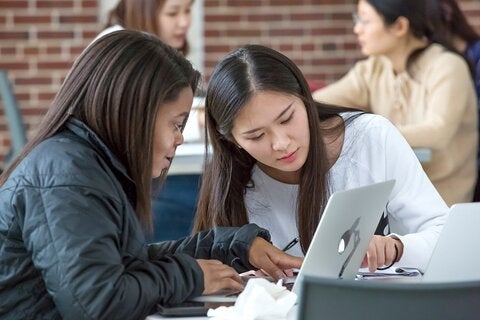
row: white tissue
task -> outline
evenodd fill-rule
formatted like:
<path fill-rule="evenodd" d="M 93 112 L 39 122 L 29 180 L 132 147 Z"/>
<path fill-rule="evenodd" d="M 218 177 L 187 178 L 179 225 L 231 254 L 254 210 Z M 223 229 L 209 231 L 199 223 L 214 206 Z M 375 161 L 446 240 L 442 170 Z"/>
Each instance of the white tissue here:
<path fill-rule="evenodd" d="M 209 310 L 207 315 L 216 320 L 253 320 L 286 319 L 288 313 L 294 305 L 297 297 L 295 293 L 291 292 L 281 285 L 281 281 L 275 284 L 262 278 L 249 280 L 243 292 L 238 297 L 234 306 L 226 307 L 221 307 Z"/>

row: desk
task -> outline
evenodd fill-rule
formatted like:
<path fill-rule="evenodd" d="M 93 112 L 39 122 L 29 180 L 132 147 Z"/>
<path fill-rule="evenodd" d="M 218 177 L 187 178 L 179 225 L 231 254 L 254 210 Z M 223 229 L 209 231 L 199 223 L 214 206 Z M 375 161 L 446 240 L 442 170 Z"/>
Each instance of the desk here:
<path fill-rule="evenodd" d="M 178 317 L 174 318 L 168 317 L 163 317 L 159 315 L 154 314 L 147 317 L 145 320 L 152 320 L 169 319 L 188 320 L 199 320 L 212 319 L 214 318 L 204 317 Z M 295 305 L 290 311 L 288 315 L 287 320 L 296 320 L 297 318 L 297 305 Z"/>
<path fill-rule="evenodd" d="M 416 277 L 380 277 L 367 280 L 357 280 L 360 281 L 383 281 L 399 283 L 417 283 L 421 281 L 421 275 Z M 298 299 L 297 302 L 293 308 L 289 312 L 286 320 L 297 320 L 298 308 Z M 198 320 L 213 319 L 205 316 L 206 317 L 180 317 L 175 319 L 184 320 Z M 172 319 L 173 318 L 164 317 L 155 314 L 147 317 L 146 320 Z"/>

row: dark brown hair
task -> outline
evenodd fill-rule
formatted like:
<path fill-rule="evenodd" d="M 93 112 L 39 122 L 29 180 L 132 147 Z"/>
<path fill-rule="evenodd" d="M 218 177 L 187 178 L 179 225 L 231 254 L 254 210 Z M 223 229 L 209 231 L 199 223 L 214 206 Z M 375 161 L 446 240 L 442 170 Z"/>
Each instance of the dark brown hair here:
<path fill-rule="evenodd" d="M 120 0 L 115 8 L 110 11 L 106 27 L 109 27 L 117 24 L 127 29 L 142 31 L 151 33 L 159 37 L 160 34 L 159 14 L 167 0 Z M 187 55 L 189 51 L 189 46 L 186 40 L 183 47 L 179 49 L 184 55 Z"/>
<path fill-rule="evenodd" d="M 66 78 L 39 127 L 37 132 L 10 166 L 0 177 L 1 186 L 17 166 L 36 146 L 49 137 L 62 130 L 68 119 L 72 116 L 82 121 L 97 134 L 124 166 L 136 186 L 136 212 L 140 221 L 150 231 L 152 224 L 151 201 L 152 173 L 152 149 L 156 115 L 164 103 L 176 100 L 180 91 L 189 87 L 195 92 L 200 75 L 180 53 L 151 35 L 134 31 L 123 30 L 108 34 L 92 44 L 79 56 Z"/>
<path fill-rule="evenodd" d="M 383 19 L 385 25 L 390 26 L 396 22 L 399 17 L 404 17 L 409 21 L 410 31 L 416 38 L 428 38 L 429 44 L 434 43 L 440 44 L 449 51 L 457 54 L 464 58 L 468 65 L 468 61 L 464 57 L 451 43 L 444 35 L 435 29 L 436 23 L 428 16 L 428 12 L 432 10 L 434 6 L 432 2 L 437 0 L 366 0 L 378 13 Z M 408 72 L 412 64 L 428 46 L 427 47 L 418 49 L 411 53 L 407 60 L 407 72 Z"/>
<path fill-rule="evenodd" d="M 273 49 L 256 45 L 248 45 L 238 49 L 219 62 L 212 75 L 207 89 L 205 105 L 206 115 L 206 129 L 205 138 L 212 146 L 212 154 L 208 159 L 203 175 L 198 207 L 194 225 L 194 232 L 217 226 L 239 226 L 248 223 L 248 219 L 244 199 L 245 191 L 251 179 L 251 171 L 256 160 L 243 149 L 237 147 L 231 135 L 231 131 L 234 120 L 240 111 L 257 91 L 272 91 L 295 96 L 302 100 L 306 108 L 310 134 L 310 146 L 306 161 L 301 170 L 298 196 L 297 223 L 302 250 L 306 252 L 327 201 L 328 180 L 327 175 L 329 168 L 326 153 L 326 149 L 322 136 L 326 129 L 322 128 L 321 120 L 337 117 L 341 111 L 352 110 L 319 104 L 313 100 L 307 83 L 300 70 L 290 59 Z M 329 130 L 344 131 L 343 122 L 341 126 Z"/>
<path fill-rule="evenodd" d="M 476 31 L 469 23 L 466 17 L 455 0 L 432 0 L 433 5 L 430 11 L 429 9 L 429 14 L 435 27 L 435 32 L 441 34 L 450 41 L 452 36 L 456 36 L 468 43 L 479 40 L 480 36 Z"/>

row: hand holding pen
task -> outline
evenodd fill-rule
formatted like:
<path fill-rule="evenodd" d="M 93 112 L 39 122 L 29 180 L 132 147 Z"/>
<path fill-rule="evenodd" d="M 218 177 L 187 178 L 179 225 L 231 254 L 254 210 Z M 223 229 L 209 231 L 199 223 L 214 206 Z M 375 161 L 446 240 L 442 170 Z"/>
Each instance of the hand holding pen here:
<path fill-rule="evenodd" d="M 282 250 L 284 252 L 288 251 L 290 249 L 296 245 L 299 241 L 298 237 L 296 237 L 290 241 Z"/>

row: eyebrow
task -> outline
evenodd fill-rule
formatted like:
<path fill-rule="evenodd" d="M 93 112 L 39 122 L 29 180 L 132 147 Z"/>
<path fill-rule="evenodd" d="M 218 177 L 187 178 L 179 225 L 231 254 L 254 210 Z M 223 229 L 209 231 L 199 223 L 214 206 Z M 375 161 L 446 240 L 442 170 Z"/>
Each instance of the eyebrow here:
<path fill-rule="evenodd" d="M 289 110 L 290 110 L 293 104 L 293 102 L 291 102 L 274 120 L 277 120 L 283 116 Z M 243 135 L 248 134 L 250 134 L 262 129 L 262 127 L 258 127 L 260 128 L 255 128 L 244 132 L 242 133 Z"/>
<path fill-rule="evenodd" d="M 177 118 L 182 117 L 187 117 L 189 116 L 189 112 L 183 112 L 179 114 L 178 113 L 175 117 Z"/>

